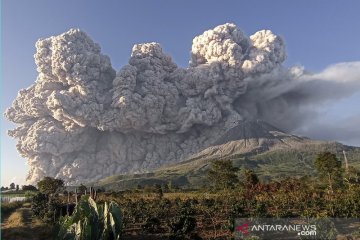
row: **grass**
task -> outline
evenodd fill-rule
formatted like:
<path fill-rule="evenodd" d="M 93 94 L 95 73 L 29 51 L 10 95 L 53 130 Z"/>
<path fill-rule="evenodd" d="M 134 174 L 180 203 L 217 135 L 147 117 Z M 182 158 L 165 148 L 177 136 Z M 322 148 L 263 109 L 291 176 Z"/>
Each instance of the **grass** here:
<path fill-rule="evenodd" d="M 53 239 L 54 231 L 54 227 L 43 223 L 42 221 L 38 219 L 33 217 L 30 209 L 31 205 L 30 203 L 22 203 L 16 202 L 12 203 L 6 204 L 6 210 L 8 211 L 12 210 L 12 212 L 8 218 L 4 219 L 5 220 L 2 224 L 2 228 L 1 239 L 22 240 L 36 240 L 47 239 L 45 240 Z M 3 205 L 2 208 L 3 211 Z"/>
<path fill-rule="evenodd" d="M 7 197 L 11 198 L 16 197 L 25 197 L 25 194 L 23 193 L 2 193 L 1 196 L 3 197 Z"/>
<path fill-rule="evenodd" d="M 9 228 L 21 227 L 25 227 L 24 214 L 24 210 L 22 209 L 18 209 L 18 210 L 11 214 L 7 220 L 7 222 L 6 227 Z"/>
<path fill-rule="evenodd" d="M 23 203 L 24 202 L 13 202 L 9 203 L 1 203 L 1 214 L 2 220 L 7 216 L 17 209 L 21 207 L 22 207 Z"/>

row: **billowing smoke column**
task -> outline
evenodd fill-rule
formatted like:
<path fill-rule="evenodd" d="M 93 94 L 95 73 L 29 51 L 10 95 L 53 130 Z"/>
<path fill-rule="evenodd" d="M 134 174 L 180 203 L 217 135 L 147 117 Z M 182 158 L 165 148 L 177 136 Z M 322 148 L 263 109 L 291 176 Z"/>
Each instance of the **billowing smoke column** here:
<path fill-rule="evenodd" d="M 241 119 L 262 119 L 284 129 L 292 130 L 299 126 L 312 114 L 311 105 L 331 99 L 343 97 L 359 89 L 360 62 L 333 66 L 319 74 L 309 74 L 299 67 L 288 69 L 280 65 L 287 58 L 283 40 L 268 30 L 262 30 L 248 37 L 233 24 L 224 24 L 195 37 L 192 45 L 190 65 L 187 69 L 179 68 L 157 43 L 136 44 L 133 48 L 129 63 L 117 73 L 112 67 L 109 58 L 101 53 L 99 45 L 93 42 L 87 34 L 77 29 L 73 29 L 61 35 L 39 40 L 36 44 L 37 51 L 35 57 L 38 74 L 35 84 L 26 89 L 20 91 L 12 106 L 6 112 L 6 117 L 20 126 L 8 133 L 18 140 L 17 149 L 27 159 L 31 169 L 28 176 L 28 182 L 36 182 L 44 176 L 51 176 L 64 179 L 68 183 L 92 181 L 117 173 L 138 172 L 156 168 L 164 164 L 177 162 L 210 145 Z"/>

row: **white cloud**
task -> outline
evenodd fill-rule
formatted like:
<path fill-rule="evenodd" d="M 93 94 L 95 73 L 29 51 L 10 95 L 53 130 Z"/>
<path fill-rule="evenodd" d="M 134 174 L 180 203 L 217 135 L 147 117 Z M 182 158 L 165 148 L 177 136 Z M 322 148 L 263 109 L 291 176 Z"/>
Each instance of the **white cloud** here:
<path fill-rule="evenodd" d="M 116 73 L 108 57 L 101 53 L 100 46 L 85 33 L 77 29 L 73 29 L 61 35 L 39 40 L 36 44 L 35 60 L 39 74 L 35 83 L 28 88 L 22 90 L 6 113 L 7 118 L 20 126 L 9 134 L 18 140 L 18 151 L 27 158 L 30 166 L 29 179 L 32 183 L 46 175 L 61 178 L 70 183 L 96 180 L 117 173 L 144 171 L 169 163 L 176 162 L 212 144 L 239 119 L 262 119 L 278 127 L 291 131 L 305 125 L 318 114 L 317 108 L 323 104 L 345 98 L 360 90 L 360 62 L 344 63 L 334 65 L 317 74 L 308 73 L 301 67 L 286 68 L 281 65 L 286 56 L 284 41 L 269 30 L 260 31 L 248 37 L 233 24 L 223 24 L 194 38 L 191 53 L 190 67 L 184 69 L 177 66 L 158 43 L 137 44 L 133 47 L 129 62 Z"/>

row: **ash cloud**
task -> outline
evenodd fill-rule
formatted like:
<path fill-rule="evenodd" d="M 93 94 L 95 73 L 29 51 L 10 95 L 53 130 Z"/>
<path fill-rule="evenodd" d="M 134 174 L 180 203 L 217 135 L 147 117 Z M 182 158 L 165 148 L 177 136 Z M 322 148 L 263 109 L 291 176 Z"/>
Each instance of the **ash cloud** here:
<path fill-rule="evenodd" d="M 33 85 L 20 91 L 12 106 L 5 113 L 6 117 L 20 126 L 14 130 L 8 131 L 10 135 L 18 140 L 17 149 L 27 159 L 31 169 L 28 176 L 28 182 L 36 182 L 44 176 L 51 176 L 64 179 L 68 183 L 77 183 L 96 180 L 113 174 L 145 171 L 165 164 L 177 162 L 209 146 L 240 120 L 260 119 L 292 132 L 317 114 L 313 107 L 351 95 L 360 89 L 360 62 L 343 63 L 332 66 L 317 74 L 309 73 L 300 67 L 285 68 L 282 64 L 286 57 L 284 40 L 269 30 L 262 30 L 249 37 L 233 24 L 224 24 L 207 31 L 193 39 L 189 68 L 179 68 L 157 43 L 138 44 L 133 47 L 129 62 L 116 73 L 108 57 L 101 53 L 100 46 L 85 33 L 78 29 L 73 29 L 61 35 L 39 40 L 36 44 L 37 51 L 35 55 L 38 77 Z"/>
<path fill-rule="evenodd" d="M 332 122 L 327 122 L 325 118 L 316 119 L 311 123 L 296 130 L 298 132 L 301 134 L 312 138 L 325 140 L 330 139 L 336 139 L 350 145 L 359 146 L 360 140 L 360 129 L 359 125 L 360 119 L 360 114 L 359 114 L 348 117 L 342 118 L 339 120 Z"/>

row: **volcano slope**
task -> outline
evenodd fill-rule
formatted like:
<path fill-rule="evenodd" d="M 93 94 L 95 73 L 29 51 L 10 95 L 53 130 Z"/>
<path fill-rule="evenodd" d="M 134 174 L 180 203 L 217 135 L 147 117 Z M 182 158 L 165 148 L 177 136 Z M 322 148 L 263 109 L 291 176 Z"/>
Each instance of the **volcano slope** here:
<path fill-rule="evenodd" d="M 139 174 L 116 175 L 98 181 L 95 185 L 114 190 L 121 190 L 134 187 L 138 185 L 142 185 L 165 184 L 171 182 L 178 186 L 195 188 L 205 186 L 209 183 L 206 179 L 208 169 L 212 161 L 230 159 L 240 170 L 249 169 L 253 169 L 262 180 L 275 180 L 284 178 L 290 176 L 294 177 L 309 176 L 313 176 L 317 173 L 314 168 L 314 161 L 317 154 L 321 152 L 328 151 L 335 153 L 343 163 L 344 159 L 343 151 L 345 151 L 350 166 L 360 169 L 360 147 L 347 146 L 337 142 L 331 141 L 318 141 L 286 133 L 263 121 L 257 120 L 255 121 L 240 121 L 235 123 L 233 127 L 217 140 L 214 145 L 207 148 L 179 163 L 162 167 L 154 171 Z"/>

